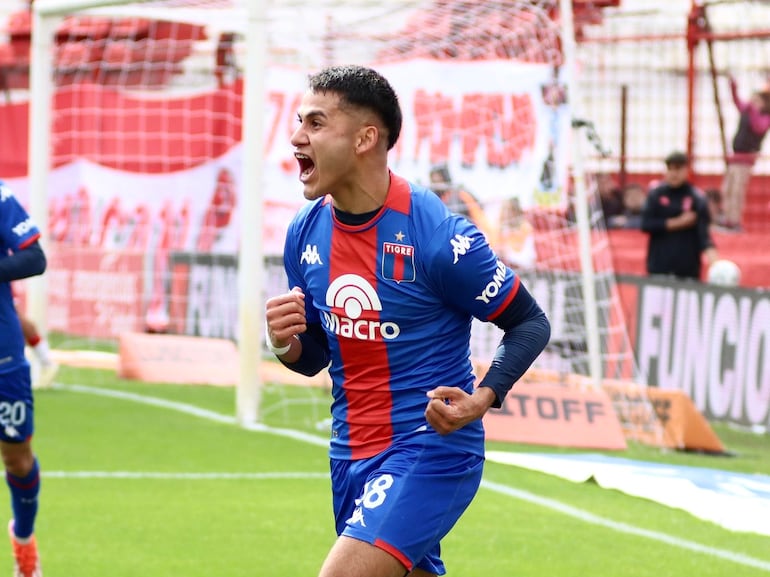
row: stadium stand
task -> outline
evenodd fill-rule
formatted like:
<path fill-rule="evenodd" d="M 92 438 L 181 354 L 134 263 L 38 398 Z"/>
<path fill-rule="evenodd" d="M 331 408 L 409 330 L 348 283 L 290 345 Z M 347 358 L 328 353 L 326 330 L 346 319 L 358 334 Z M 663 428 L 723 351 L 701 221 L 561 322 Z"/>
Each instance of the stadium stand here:
<path fill-rule="evenodd" d="M 116 84 L 118 76 L 123 86 L 138 85 L 160 87 L 167 85 L 173 76 L 183 72 L 182 62 L 192 54 L 194 42 L 206 39 L 203 26 L 165 22 L 151 26 L 148 20 L 137 18 L 113 20 L 96 17 L 69 17 L 64 20 L 57 31 L 56 65 L 60 72 L 57 76 L 57 84 L 66 85 L 78 81 L 89 81 L 105 85 Z M 29 8 L 21 8 L 5 15 L 5 31 L 8 40 L 0 45 L 0 90 L 29 89 L 29 64 L 32 28 Z M 97 68 L 92 65 L 97 62 L 102 62 Z"/>
<path fill-rule="evenodd" d="M 169 83 L 174 75 L 183 72 L 183 63 L 192 54 L 195 41 L 205 39 L 203 27 L 173 23 L 151 26 L 148 20 L 137 18 L 110 20 L 93 17 L 66 18 L 57 33 L 56 60 L 59 86 L 85 80 L 106 86 L 114 85 L 119 79 L 123 86 L 139 85 L 163 87 Z M 420 12 L 409 24 L 414 33 L 401 43 L 394 41 L 380 57 L 384 59 L 411 56 L 417 57 L 481 59 L 522 56 L 534 34 L 548 33 L 548 28 L 538 28 L 532 14 L 522 9 L 512 21 L 501 20 L 499 13 L 483 3 L 459 2 L 451 9 Z M 770 240 L 767 225 L 770 208 L 765 191 L 770 188 L 770 177 L 757 174 L 751 181 L 747 198 L 745 233 L 737 235 L 714 233 L 720 253 L 739 264 L 743 272 L 742 286 L 770 288 L 770 263 L 755 248 L 766 246 Z M 29 55 L 31 40 L 31 20 L 28 2 L 5 0 L 0 8 L 0 22 L 4 21 L 5 41 L 0 35 L 0 92 L 29 88 Z M 612 230 L 609 235 L 615 270 L 621 274 L 644 274 L 645 236 L 634 230 Z M 578 38 L 583 27 L 601 22 L 603 8 L 619 6 L 619 0 L 573 1 Z M 26 175 L 26 143 L 18 141 L 11 147 L 1 147 L 0 174 L 7 177 Z M 13 127 L 19 139 L 25 134 L 26 108 L 22 102 L 0 107 L 0 124 Z M 539 38 L 539 43 L 551 44 L 558 51 L 556 39 Z M 696 183 L 703 189 L 720 183 L 700 180 Z M 642 182 L 655 175 L 627 175 Z M 446 42 L 420 41 L 420 35 L 428 39 L 444 38 Z M 473 22 L 474 34 L 465 33 L 469 23 Z M 141 62 L 151 62 L 152 66 L 137 66 Z M 110 43 L 99 42 L 109 36 Z"/>
<path fill-rule="evenodd" d="M 745 232 L 741 234 L 726 234 L 715 232 L 713 236 L 721 256 L 735 262 L 741 269 L 741 286 L 753 288 L 770 288 L 770 263 L 765 252 L 758 248 L 770 246 L 770 232 Z M 619 230 L 608 230 L 614 267 L 616 274 L 646 275 L 645 266 L 647 235 L 637 230 Z"/>

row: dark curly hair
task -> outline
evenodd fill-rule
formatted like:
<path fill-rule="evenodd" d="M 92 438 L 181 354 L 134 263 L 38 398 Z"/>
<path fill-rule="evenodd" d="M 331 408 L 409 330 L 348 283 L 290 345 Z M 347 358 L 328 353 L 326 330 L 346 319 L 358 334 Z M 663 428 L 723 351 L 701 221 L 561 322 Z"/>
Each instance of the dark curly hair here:
<path fill-rule="evenodd" d="M 309 88 L 314 92 L 329 92 L 339 95 L 343 103 L 368 109 L 377 114 L 382 121 L 387 132 L 388 151 L 395 145 L 400 134 L 402 122 L 402 114 L 398 98 L 394 90 L 387 80 L 379 73 L 372 69 L 356 65 L 342 65 L 329 67 L 309 76 Z"/>

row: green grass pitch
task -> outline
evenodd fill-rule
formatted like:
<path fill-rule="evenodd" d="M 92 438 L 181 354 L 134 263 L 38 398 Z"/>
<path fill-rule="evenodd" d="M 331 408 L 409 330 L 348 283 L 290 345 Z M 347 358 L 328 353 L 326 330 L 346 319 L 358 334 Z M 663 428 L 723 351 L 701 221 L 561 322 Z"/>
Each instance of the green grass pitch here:
<path fill-rule="evenodd" d="M 63 367 L 59 377 L 60 388 L 36 392 L 36 446 L 44 476 L 37 530 L 45 577 L 134 577 L 152 575 L 167 577 L 314 577 L 334 538 L 326 450 L 322 445 L 267 431 L 247 430 L 234 423 L 234 390 L 226 388 L 177 386 L 120 381 L 113 372 Z M 472 506 L 442 546 L 449 577 L 546 576 L 649 577 L 697 575 L 701 577 L 770 576 L 770 538 L 729 531 L 685 513 L 590 484 L 575 484 L 532 471 L 488 462 L 484 484 Z M 736 456 L 730 458 L 668 452 L 632 444 L 623 457 L 770 474 L 770 437 L 745 434 L 714 425 L 719 435 Z M 324 437 L 315 425 L 326 416 L 325 392 L 269 387 L 265 394 L 267 424 Z M 11 575 L 10 547 L 0 558 L 0 574 Z M 494 443 L 494 448 L 522 451 L 559 450 Z M 126 396 L 94 394 L 93 387 Z M 149 397 L 166 400 L 167 404 L 140 402 Z"/>

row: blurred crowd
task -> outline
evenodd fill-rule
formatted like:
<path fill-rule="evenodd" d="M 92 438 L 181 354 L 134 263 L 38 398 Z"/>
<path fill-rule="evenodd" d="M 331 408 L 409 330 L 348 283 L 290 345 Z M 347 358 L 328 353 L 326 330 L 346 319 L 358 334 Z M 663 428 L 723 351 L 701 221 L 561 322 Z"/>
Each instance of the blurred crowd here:
<path fill-rule="evenodd" d="M 485 236 L 506 264 L 516 269 L 529 269 L 535 266 L 537 258 L 534 227 L 527 217 L 518 197 L 512 197 L 503 202 L 497 221 L 489 218 L 478 199 L 463 185 L 453 181 L 448 167 L 445 163 L 431 167 L 429 178 L 429 186 L 442 200 L 451 211 L 464 216 L 474 223 Z"/>
<path fill-rule="evenodd" d="M 660 176 L 645 183 L 633 181 L 620 186 L 614 174 L 602 173 L 588 176 L 588 195 L 594 214 L 600 209 L 602 220 L 607 229 L 639 230 L 657 239 L 665 237 L 679 239 L 663 252 L 682 254 L 680 243 L 691 228 L 695 232 L 703 221 L 701 249 L 690 260 L 696 263 L 691 276 L 699 279 L 701 255 L 708 256 L 706 266 L 718 258 L 710 232 L 733 233 L 738 231 L 726 225 L 723 194 L 720 188 L 714 187 L 702 190 L 688 182 L 689 162 L 686 153 L 674 152 L 665 159 L 666 169 Z M 539 213 L 524 208 L 519 197 L 512 196 L 490 210 L 463 184 L 454 181 L 446 164 L 432 166 L 429 175 L 429 186 L 444 202 L 451 211 L 463 215 L 470 220 L 483 232 L 504 262 L 515 269 L 527 270 L 537 268 L 538 252 L 535 231 Z M 679 223 L 679 209 L 675 210 L 669 195 L 679 192 L 681 186 L 691 198 L 681 212 L 693 212 L 689 207 L 703 206 L 693 223 Z M 564 215 L 568 226 L 575 223 L 574 205 L 570 205 Z M 659 215 L 659 226 L 650 220 L 661 204 L 664 214 Z M 679 230 L 681 224 L 682 232 L 670 232 Z M 663 222 L 673 218 L 669 224 Z"/>

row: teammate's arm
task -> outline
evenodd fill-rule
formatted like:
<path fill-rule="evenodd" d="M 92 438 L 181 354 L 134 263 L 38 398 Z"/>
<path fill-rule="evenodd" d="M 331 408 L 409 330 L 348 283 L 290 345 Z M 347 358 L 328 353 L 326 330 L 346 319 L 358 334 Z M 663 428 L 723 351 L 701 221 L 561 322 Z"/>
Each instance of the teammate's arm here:
<path fill-rule="evenodd" d="M 0 259 L 0 282 L 9 282 L 43 274 L 47 265 L 47 261 L 44 253 L 39 243 L 36 241 L 20 250 L 10 253 L 6 258 Z"/>

